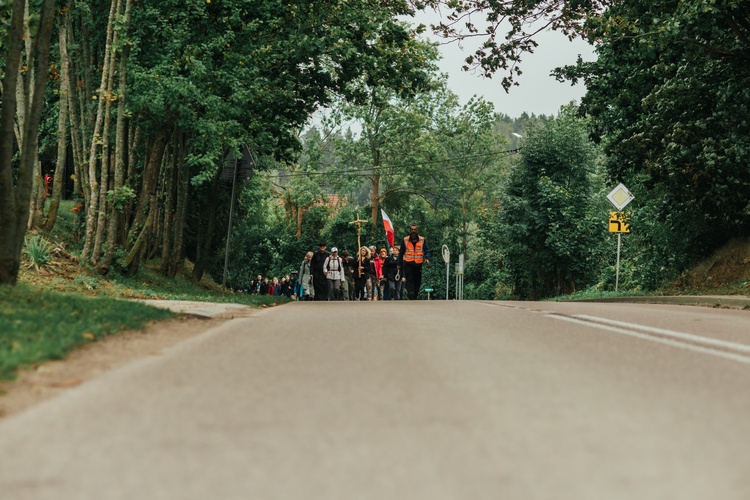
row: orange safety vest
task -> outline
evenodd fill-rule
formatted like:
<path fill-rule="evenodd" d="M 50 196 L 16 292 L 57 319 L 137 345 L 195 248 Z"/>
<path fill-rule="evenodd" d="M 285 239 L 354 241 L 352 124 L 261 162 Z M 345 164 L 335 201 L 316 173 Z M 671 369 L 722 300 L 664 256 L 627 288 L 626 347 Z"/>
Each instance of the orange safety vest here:
<path fill-rule="evenodd" d="M 404 238 L 404 247 L 405 251 L 404 253 L 403 260 L 407 262 L 412 262 L 418 264 L 422 264 L 424 260 L 424 244 L 425 238 L 419 235 L 419 240 L 414 244 L 410 241 L 410 237 L 408 236 Z"/>

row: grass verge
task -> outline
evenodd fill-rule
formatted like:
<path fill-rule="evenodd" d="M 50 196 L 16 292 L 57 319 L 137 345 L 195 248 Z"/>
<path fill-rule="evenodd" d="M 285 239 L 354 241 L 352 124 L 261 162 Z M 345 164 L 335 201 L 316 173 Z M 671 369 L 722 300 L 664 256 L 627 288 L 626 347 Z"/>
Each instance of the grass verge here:
<path fill-rule="evenodd" d="M 45 249 L 45 258 L 41 259 L 29 245 L 23 257 L 17 286 L 0 285 L 0 380 L 14 379 L 19 369 L 52 360 L 61 359 L 76 347 L 124 330 L 144 329 L 148 323 L 175 317 L 174 313 L 125 299 L 154 299 L 208 302 L 238 303 L 253 307 L 265 307 L 287 302 L 286 298 L 267 296 L 255 296 L 223 290 L 207 275 L 197 283 L 191 279 L 192 264 L 186 261 L 184 269 L 174 278 L 166 277 L 159 273 L 159 260 L 144 262 L 136 276 L 124 276 L 115 272 L 101 277 L 93 267 L 79 263 L 78 256 L 68 250 L 68 245 L 54 234 L 28 236 L 34 248 Z M 70 225 L 69 217 L 62 217 L 60 226 Z"/>
<path fill-rule="evenodd" d="M 99 338 L 128 329 L 143 329 L 149 322 L 167 319 L 176 316 L 172 312 L 135 302 L 124 301 L 106 297 L 94 297 L 43 290 L 25 285 L 0 285 L 0 379 L 13 380 L 19 368 L 54 359 L 61 359 L 75 347 L 95 341 Z"/>

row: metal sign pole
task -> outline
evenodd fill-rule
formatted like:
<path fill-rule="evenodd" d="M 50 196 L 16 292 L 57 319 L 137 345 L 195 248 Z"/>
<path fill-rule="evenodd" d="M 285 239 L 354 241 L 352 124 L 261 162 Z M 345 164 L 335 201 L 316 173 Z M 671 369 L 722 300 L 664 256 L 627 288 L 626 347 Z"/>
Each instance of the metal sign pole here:
<path fill-rule="evenodd" d="M 456 267 L 456 277 L 455 288 L 456 286 L 455 295 L 455 299 L 458 300 L 460 295 L 459 292 L 459 284 L 460 276 L 459 269 L 459 265 L 457 262 Z"/>
<path fill-rule="evenodd" d="M 618 233 L 617 236 L 617 242 L 618 240 L 617 249 L 616 273 L 616 283 L 615 290 L 617 293 L 619 286 L 619 277 L 620 263 L 621 241 L 621 233 Z"/>
<path fill-rule="evenodd" d="M 624 214 L 617 214 L 611 211 L 610 216 L 610 232 L 617 232 L 618 240 L 617 247 L 616 278 L 615 291 L 617 292 L 619 288 L 619 274 L 621 246 L 621 232 L 629 232 L 629 222 L 625 222 Z M 611 191 L 607 196 L 612 205 L 620 211 L 634 199 L 634 195 L 621 183 Z"/>
<path fill-rule="evenodd" d="M 449 287 L 450 283 L 449 274 L 449 263 L 447 263 L 446 266 L 446 296 L 445 300 L 449 300 Z"/>
<path fill-rule="evenodd" d="M 450 281 L 449 274 L 450 256 L 450 252 L 448 247 L 444 244 L 442 247 L 442 256 L 444 261 L 446 265 L 446 296 L 445 300 L 449 300 L 449 293 Z"/>
<path fill-rule="evenodd" d="M 463 300 L 464 275 L 464 253 L 459 254 L 458 272 L 459 276 L 458 282 L 457 297 L 456 295 L 457 300 Z"/>

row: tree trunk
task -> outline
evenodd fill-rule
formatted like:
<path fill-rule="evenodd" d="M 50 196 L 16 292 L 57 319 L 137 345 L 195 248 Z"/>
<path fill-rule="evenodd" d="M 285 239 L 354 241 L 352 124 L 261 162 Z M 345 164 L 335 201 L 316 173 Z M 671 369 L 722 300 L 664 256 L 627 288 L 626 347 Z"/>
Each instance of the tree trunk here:
<path fill-rule="evenodd" d="M 0 112 L 0 233 L 3 237 L 0 241 L 0 283 L 16 283 L 18 275 L 22 248 L 29 215 L 33 171 L 41 112 L 44 102 L 44 88 L 47 82 L 46 73 L 48 66 L 50 41 L 55 12 L 53 0 L 45 0 L 42 7 L 37 34 L 33 42 L 34 70 L 36 74 L 45 76 L 36 79 L 34 85 L 26 114 L 27 118 L 21 133 L 24 146 L 21 150 L 17 184 L 14 189 L 12 169 L 14 116 L 16 109 L 16 92 L 23 40 L 23 24 L 24 4 L 23 0 L 14 0 L 8 30 L 8 48 L 5 60 L 5 72 L 3 88 L 2 105 Z"/>
<path fill-rule="evenodd" d="M 157 183 L 168 136 L 168 131 L 162 130 L 157 137 L 152 146 L 144 172 L 141 193 L 138 199 L 139 203 L 135 219 L 131 228 L 131 232 L 137 232 L 138 236 L 125 260 L 129 274 L 135 274 L 139 267 L 142 256 L 147 251 L 152 232 L 157 210 L 156 195 Z"/>
<path fill-rule="evenodd" d="M 105 234 L 107 214 L 111 205 L 106 200 L 110 184 L 110 158 L 109 135 L 111 120 L 111 114 L 114 79 L 114 68 L 116 57 L 114 50 L 108 59 L 109 63 L 109 76 L 107 84 L 104 122 L 102 135 L 101 172 L 100 192 L 99 196 L 101 208 L 99 214 L 96 226 L 96 233 L 92 255 L 92 263 L 98 266 Z M 119 30 L 116 30 L 113 39 L 113 45 L 117 43 Z M 106 272 L 106 268 L 100 268 L 100 272 Z M 119 0 L 118 2 L 118 13 L 119 11 Z"/>
<path fill-rule="evenodd" d="M 152 220 L 153 228 L 147 249 L 146 255 L 147 261 L 156 257 L 160 250 L 164 235 L 164 229 L 165 213 L 167 210 L 165 203 L 171 162 L 169 153 L 166 149 L 162 159 L 156 196 L 156 206 L 157 212 Z"/>
<path fill-rule="evenodd" d="M 381 157 L 376 138 L 380 135 L 374 130 L 370 135 L 370 147 L 373 163 L 373 174 L 371 178 L 371 217 L 372 233 L 373 235 L 377 234 L 377 224 L 379 212 L 380 193 L 379 189 L 380 185 L 380 175 L 379 170 L 381 166 Z"/>
<path fill-rule="evenodd" d="M 208 209 L 207 214 L 206 229 L 202 236 L 202 239 L 200 243 L 201 247 L 196 260 L 192 275 L 193 280 L 200 281 L 205 271 L 210 253 L 214 229 L 215 231 L 215 223 L 218 201 L 219 187 L 221 183 L 221 169 L 220 168 L 212 181 L 211 189 L 211 193 L 208 200 Z"/>
<path fill-rule="evenodd" d="M 131 120 L 131 125 L 128 130 L 127 160 L 126 165 L 125 184 L 135 192 L 140 187 L 134 184 L 134 175 L 138 158 L 136 153 L 137 145 L 141 143 L 142 130 L 138 125 L 132 124 L 138 120 Z M 125 205 L 120 232 L 119 241 L 127 248 L 128 244 L 127 238 L 131 228 L 133 207 L 135 202 L 135 197 Z"/>
<path fill-rule="evenodd" d="M 88 174 L 89 204 L 86 208 L 86 226 L 84 246 L 81 256 L 83 263 L 92 259 L 93 248 L 100 207 L 100 185 L 97 170 L 97 163 L 98 147 L 102 140 L 101 133 L 104 120 L 104 106 L 107 99 L 107 85 L 109 81 L 110 65 L 110 54 L 114 36 L 114 28 L 115 16 L 119 9 L 120 0 L 111 0 L 107 29 L 104 61 L 99 89 L 97 93 L 98 97 L 98 104 L 91 142 L 89 149 L 88 164 Z"/>
<path fill-rule="evenodd" d="M 152 221 L 155 210 L 149 210 L 149 214 L 146 218 L 143 226 L 134 244 L 129 253 L 125 258 L 125 265 L 128 272 L 130 275 L 136 274 L 139 268 L 141 257 L 145 249 L 149 233 L 151 229 Z"/>
<path fill-rule="evenodd" d="M 77 92 L 75 83 L 73 79 L 76 72 L 74 71 L 75 61 L 69 59 L 68 86 L 69 91 L 67 101 L 67 106 L 70 125 L 71 149 L 72 147 L 74 170 L 74 199 L 81 200 L 88 206 L 88 191 L 83 189 L 83 185 L 87 183 L 87 178 L 84 166 L 84 155 L 83 148 L 85 133 L 83 132 L 84 126 L 83 115 L 79 104 L 80 100 L 80 92 Z M 68 17 L 66 30 L 68 39 L 70 43 L 75 43 L 74 34 L 72 29 L 70 29 L 71 22 Z"/>
<path fill-rule="evenodd" d="M 166 169 L 164 187 L 165 190 L 163 222 L 162 226 L 163 230 L 162 238 L 161 259 L 160 272 L 167 277 L 169 273 L 174 240 L 173 233 L 173 224 L 175 212 L 175 191 L 177 187 L 177 146 L 173 140 L 172 153 L 169 158 L 168 165 Z"/>
<path fill-rule="evenodd" d="M 184 230 L 187 214 L 187 203 L 189 179 L 189 167 L 185 158 L 185 138 L 182 132 L 178 131 L 176 142 L 177 146 L 176 151 L 177 171 L 177 196 L 174 229 L 174 250 L 170 259 L 170 265 L 168 273 L 169 277 L 175 277 L 183 266 L 185 252 L 184 243 Z"/>
<path fill-rule="evenodd" d="M 59 25 L 59 43 L 61 74 L 60 83 L 58 131 L 57 158 L 49 209 L 44 226 L 47 231 L 51 231 L 55 224 L 62 195 L 67 155 L 67 132 L 69 88 L 69 64 L 67 48 L 67 14 L 63 13 Z"/>
<path fill-rule="evenodd" d="M 113 190 L 115 194 L 125 186 L 126 120 L 127 63 L 129 52 L 129 45 L 125 44 L 122 51 L 118 75 L 119 80 L 118 101 L 118 108 L 115 144 L 115 164 L 113 184 Z M 115 247 L 118 243 L 117 239 L 122 223 L 122 209 L 112 204 L 107 232 L 107 242 L 105 255 L 101 267 L 105 272 L 109 269 L 113 260 Z M 123 30 L 127 34 L 131 17 L 133 0 L 127 0 L 125 10 Z"/>
<path fill-rule="evenodd" d="M 468 245 L 468 225 L 467 221 L 468 217 L 468 210 L 467 205 L 466 194 L 462 192 L 462 198 L 461 202 L 462 208 L 462 244 L 461 253 L 465 253 L 467 249 Z"/>
<path fill-rule="evenodd" d="M 143 172 L 140 194 L 138 198 L 138 206 L 131 230 L 139 232 L 143 228 L 151 207 L 150 198 L 156 196 L 157 184 L 160 169 L 168 137 L 168 131 L 162 130 L 155 139 L 151 147 L 150 153 Z"/>
<path fill-rule="evenodd" d="M 31 18 L 28 0 L 26 0 L 24 8 L 25 12 L 24 28 L 25 52 L 26 59 L 21 68 L 19 78 L 24 85 L 18 85 L 16 90 L 17 98 L 17 124 L 16 133 L 19 150 L 24 151 L 24 133 L 26 120 L 29 112 L 30 101 L 33 97 L 33 90 L 35 86 L 36 76 L 34 66 L 33 38 L 30 25 Z M 34 154 L 32 182 L 30 210 L 28 216 L 28 229 L 41 226 L 43 219 L 43 212 L 46 199 L 41 174 L 41 166 L 38 160 L 38 147 L 33 147 Z"/>
<path fill-rule="evenodd" d="M 372 233 L 373 235 L 377 234 L 377 224 L 379 212 L 379 208 L 380 194 L 379 190 L 380 182 L 380 175 L 373 175 L 371 178 L 372 187 L 371 200 L 372 207 L 371 214 L 371 222 L 373 231 Z"/>
<path fill-rule="evenodd" d="M 38 156 L 38 144 L 37 144 L 33 169 L 31 203 L 28 224 L 28 229 L 40 228 L 44 226 L 44 209 L 46 202 L 46 190 L 42 175 L 42 170 L 41 163 Z"/>
<path fill-rule="evenodd" d="M 298 205 L 297 211 L 296 224 L 296 235 L 297 239 L 301 238 L 302 234 L 302 227 L 304 211 L 302 207 Z"/>
<path fill-rule="evenodd" d="M 29 24 L 30 23 L 29 0 L 24 0 L 24 21 L 23 25 L 24 33 L 24 44 L 25 50 L 21 57 L 25 55 L 25 59 L 19 68 L 19 74 L 18 79 L 20 83 L 16 88 L 16 125 L 15 130 L 16 138 L 19 150 L 23 150 L 25 124 L 29 102 L 31 85 L 33 85 L 33 49 L 32 45 L 33 41 Z"/>
<path fill-rule="evenodd" d="M 23 38 L 24 0 L 14 0 L 12 6 L 12 13 L 8 29 L 9 45 L 5 61 L 6 65 L 3 83 L 2 106 L 0 110 L 0 234 L 4 235 L 0 240 L 0 284 L 15 283 L 17 278 L 20 264 L 20 252 L 16 252 L 16 243 L 18 239 L 16 219 L 17 204 L 14 189 L 12 166 L 12 160 L 14 152 L 14 127 L 17 98 L 16 91 L 18 84 Z"/>

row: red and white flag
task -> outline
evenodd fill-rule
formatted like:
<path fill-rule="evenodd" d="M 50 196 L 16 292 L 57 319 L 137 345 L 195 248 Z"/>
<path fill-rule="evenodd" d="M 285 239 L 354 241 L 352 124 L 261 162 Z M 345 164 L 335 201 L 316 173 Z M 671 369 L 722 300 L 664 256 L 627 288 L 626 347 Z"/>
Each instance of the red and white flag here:
<path fill-rule="evenodd" d="M 385 229 L 386 237 L 391 247 L 394 247 L 395 237 L 394 228 L 392 223 L 390 219 L 385 212 L 381 208 L 381 212 Z"/>

